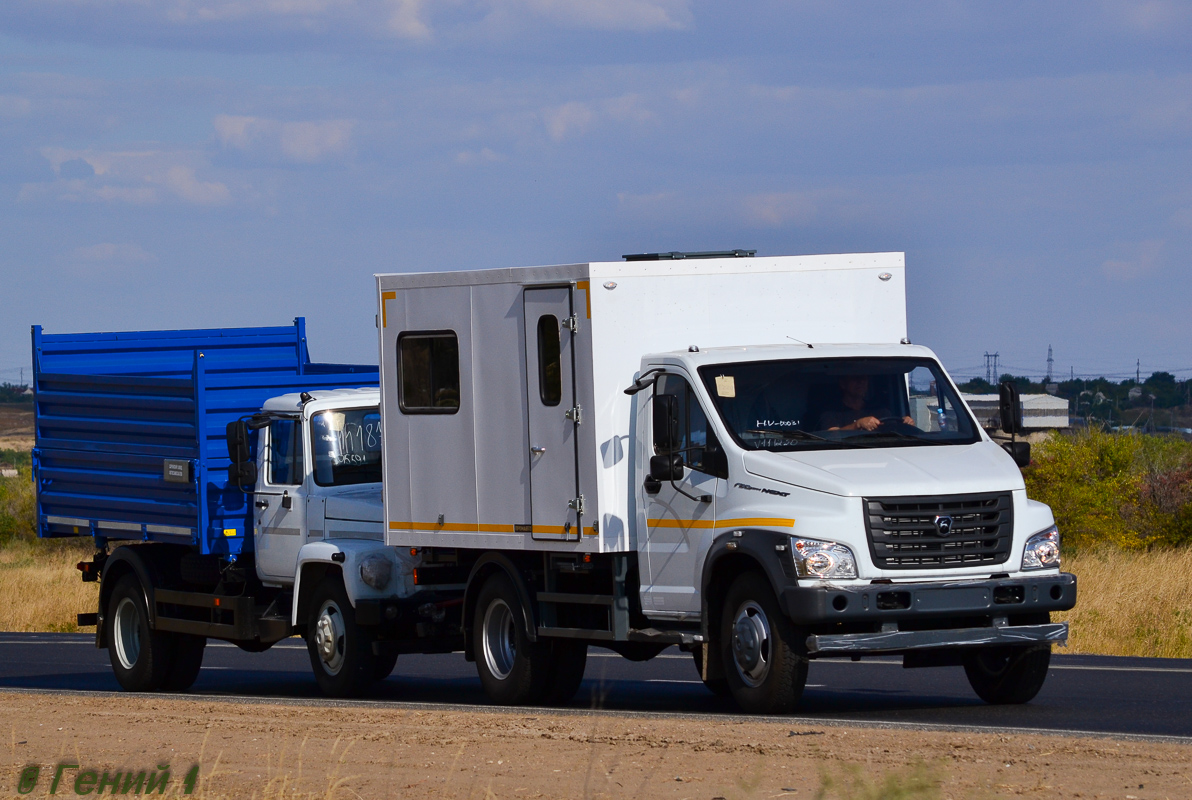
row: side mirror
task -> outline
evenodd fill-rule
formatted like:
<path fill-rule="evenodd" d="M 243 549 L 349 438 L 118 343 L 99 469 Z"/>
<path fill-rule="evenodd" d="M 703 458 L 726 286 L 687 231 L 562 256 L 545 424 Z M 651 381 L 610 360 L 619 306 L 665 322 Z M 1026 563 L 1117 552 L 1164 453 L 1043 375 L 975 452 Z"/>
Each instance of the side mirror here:
<path fill-rule="evenodd" d="M 684 465 L 680 455 L 656 455 L 651 457 L 649 479 L 653 481 L 664 482 L 683 480 L 684 475 Z"/>
<path fill-rule="evenodd" d="M 1003 431 L 1009 434 L 1023 433 L 1023 416 L 1018 387 L 1014 381 L 1004 381 L 999 386 L 999 412 Z"/>
<path fill-rule="evenodd" d="M 226 429 L 226 437 L 229 455 L 231 462 L 229 469 L 229 481 L 243 491 L 251 491 L 255 486 L 257 478 L 257 469 L 251 453 L 247 423 L 243 420 L 236 420 L 227 424 Z"/>
<path fill-rule="evenodd" d="M 1029 466 L 1031 459 L 1031 447 L 1029 442 L 1008 442 L 1003 444 L 1004 449 L 1012 456 L 1017 466 L 1021 468 Z"/>
<path fill-rule="evenodd" d="M 664 454 L 673 452 L 679 448 L 678 404 L 676 396 L 663 394 L 653 396 L 653 442 L 655 452 Z"/>

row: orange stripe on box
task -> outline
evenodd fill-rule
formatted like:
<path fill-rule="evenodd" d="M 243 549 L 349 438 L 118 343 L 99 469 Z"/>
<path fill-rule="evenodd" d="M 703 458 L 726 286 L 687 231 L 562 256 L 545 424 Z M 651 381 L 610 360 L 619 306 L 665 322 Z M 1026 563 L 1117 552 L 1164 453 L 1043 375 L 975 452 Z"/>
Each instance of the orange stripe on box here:
<path fill-rule="evenodd" d="M 586 315 L 587 319 L 591 319 L 591 302 L 590 281 L 578 281 L 576 284 L 576 288 L 584 291 L 586 298 Z"/>
<path fill-rule="evenodd" d="M 387 327 L 387 308 L 385 304 L 387 300 L 391 300 L 396 298 L 396 291 L 387 291 L 381 293 L 381 302 L 382 328 Z"/>

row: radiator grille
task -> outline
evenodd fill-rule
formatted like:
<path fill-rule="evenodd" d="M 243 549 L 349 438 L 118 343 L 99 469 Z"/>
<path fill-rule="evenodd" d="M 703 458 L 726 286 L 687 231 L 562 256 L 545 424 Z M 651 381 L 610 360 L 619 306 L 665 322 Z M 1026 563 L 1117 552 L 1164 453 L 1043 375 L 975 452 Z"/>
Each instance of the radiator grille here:
<path fill-rule="evenodd" d="M 867 534 L 874 563 L 881 569 L 937 569 L 1003 563 L 1008 559 L 1012 542 L 1013 511 L 1011 494 L 991 494 L 920 497 L 869 498 L 865 500 Z"/>

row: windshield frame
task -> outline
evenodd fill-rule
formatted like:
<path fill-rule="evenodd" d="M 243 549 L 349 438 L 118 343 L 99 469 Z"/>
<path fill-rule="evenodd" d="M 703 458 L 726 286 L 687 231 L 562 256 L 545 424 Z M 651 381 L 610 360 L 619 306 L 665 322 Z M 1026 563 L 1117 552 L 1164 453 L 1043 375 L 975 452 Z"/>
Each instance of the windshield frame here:
<path fill-rule="evenodd" d="M 315 485 L 325 488 L 335 488 L 372 485 L 383 482 L 384 443 L 383 430 L 379 406 L 375 405 L 361 405 L 359 406 L 335 406 L 312 411 L 309 415 L 307 422 L 309 429 L 310 451 L 310 475 Z M 337 480 L 334 470 L 343 469 L 345 465 L 337 468 L 333 467 L 332 480 L 328 481 L 320 480 L 320 460 L 324 458 L 326 450 L 317 439 L 316 418 L 326 413 L 359 414 L 363 416 L 375 413 L 378 417 L 378 428 L 375 435 L 379 438 L 377 466 L 378 472 L 375 480 Z"/>
<path fill-rule="evenodd" d="M 723 362 L 701 365 L 695 370 L 720 423 L 731 440 L 742 450 L 748 452 L 798 452 L 855 449 L 867 450 L 894 447 L 966 446 L 978 443 L 984 439 L 983 431 L 964 401 L 959 390 L 938 359 L 923 355 L 882 355 L 830 356 L 807 358 L 763 359 Z M 956 411 L 966 419 L 972 430 L 971 436 L 936 440 L 918 438 L 908 433 L 905 437 L 895 432 L 847 432 L 853 435 L 830 436 L 839 432 L 795 429 L 808 434 L 807 438 L 792 438 L 787 445 L 760 446 L 743 440 L 727 416 L 715 388 L 715 371 L 766 364 L 791 364 L 817 362 L 884 361 L 909 362 L 932 369 L 945 382 L 944 391 L 949 391 L 957 398 Z M 880 435 L 880 440 L 866 441 L 866 436 Z M 782 434 L 775 431 L 776 437 Z"/>

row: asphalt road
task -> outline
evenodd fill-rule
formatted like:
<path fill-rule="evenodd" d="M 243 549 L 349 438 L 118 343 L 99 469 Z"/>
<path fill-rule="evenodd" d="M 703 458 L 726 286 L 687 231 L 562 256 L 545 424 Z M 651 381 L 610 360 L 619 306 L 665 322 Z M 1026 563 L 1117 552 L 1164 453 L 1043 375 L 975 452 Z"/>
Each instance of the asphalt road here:
<path fill-rule="evenodd" d="M 1020 706 L 990 706 L 977 699 L 960 668 L 903 669 L 899 660 L 814 661 L 797 719 L 806 722 L 846 722 L 990 729 L 1022 729 L 1059 732 L 1192 738 L 1192 660 L 1055 655 L 1047 683 L 1034 702 Z M 592 647 L 584 682 L 572 708 L 671 714 L 737 714 L 736 706 L 711 694 L 700 682 L 691 657 L 673 648 L 650 662 L 633 663 L 604 650 Z M 106 651 L 97 650 L 90 635 L 0 633 L 0 689 L 118 692 Z M 202 671 L 189 696 L 238 696 L 309 701 L 319 698 L 304 642 L 292 638 L 261 654 L 249 654 L 222 642 L 209 643 Z M 413 702 L 455 706 L 488 706 L 473 665 L 459 654 L 402 656 L 391 678 L 378 685 L 372 701 Z"/>

